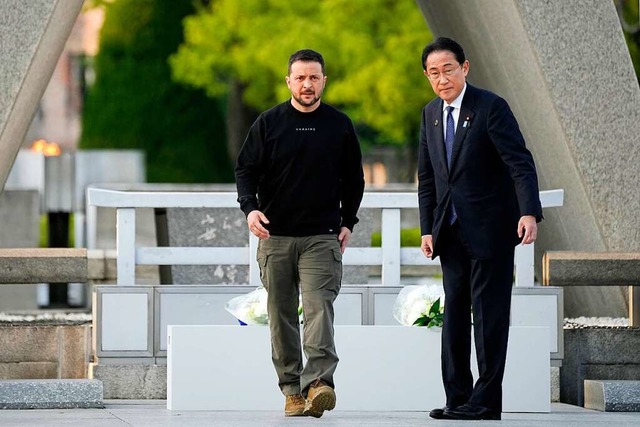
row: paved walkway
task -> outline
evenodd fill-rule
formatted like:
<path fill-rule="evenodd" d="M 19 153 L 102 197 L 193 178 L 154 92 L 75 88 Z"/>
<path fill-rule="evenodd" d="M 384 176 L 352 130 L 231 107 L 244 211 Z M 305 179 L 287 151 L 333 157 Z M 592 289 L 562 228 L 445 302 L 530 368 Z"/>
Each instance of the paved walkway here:
<path fill-rule="evenodd" d="M 243 427 L 295 427 L 299 426 L 346 427 L 369 427 L 460 426 L 486 425 L 528 427 L 533 426 L 591 427 L 600 426 L 615 427 L 640 426 L 640 413 L 606 413 L 563 404 L 553 404 L 551 413 L 547 414 L 513 413 L 503 414 L 503 420 L 478 422 L 443 420 L 431 420 L 425 412 L 354 412 L 337 410 L 326 413 L 321 419 L 307 418 L 284 418 L 280 412 L 196 411 L 188 412 L 167 410 L 165 401 L 105 401 L 105 409 L 41 410 L 0 410 L 0 426 L 45 426 L 49 427 L 64 426 L 92 427 L 115 426 L 170 426 L 175 427 L 198 426 Z"/>

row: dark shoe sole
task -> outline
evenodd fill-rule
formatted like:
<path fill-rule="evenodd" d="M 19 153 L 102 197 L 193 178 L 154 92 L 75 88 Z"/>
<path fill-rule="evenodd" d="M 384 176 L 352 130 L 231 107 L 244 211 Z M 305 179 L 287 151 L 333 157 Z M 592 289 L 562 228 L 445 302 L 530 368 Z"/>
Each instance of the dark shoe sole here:
<path fill-rule="evenodd" d="M 445 415 L 444 410 L 445 409 L 435 409 L 431 411 L 430 410 L 429 417 L 430 417 L 434 419 L 445 419 L 449 418 Z"/>
<path fill-rule="evenodd" d="M 451 419 L 451 417 L 447 415 L 446 411 L 450 409 L 450 408 L 446 407 L 448 408 L 438 408 L 434 409 L 429 412 L 429 417 L 433 418 L 434 419 Z"/>
<path fill-rule="evenodd" d="M 335 409 L 336 399 L 335 393 L 329 386 L 325 390 L 321 390 L 309 401 L 307 403 L 304 410 L 303 415 L 318 418 L 322 416 L 324 411 L 329 411 Z"/>
<path fill-rule="evenodd" d="M 463 412 L 458 412 L 454 411 L 445 411 L 443 414 L 443 418 L 449 419 L 464 420 L 501 420 L 501 414 L 491 412 L 479 414 L 475 414 Z"/>

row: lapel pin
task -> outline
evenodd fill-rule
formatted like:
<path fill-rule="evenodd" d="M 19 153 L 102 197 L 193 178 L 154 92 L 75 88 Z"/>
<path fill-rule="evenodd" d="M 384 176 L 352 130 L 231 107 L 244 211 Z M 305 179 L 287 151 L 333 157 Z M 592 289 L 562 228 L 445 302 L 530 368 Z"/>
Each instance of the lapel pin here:
<path fill-rule="evenodd" d="M 470 119 L 470 117 L 466 117 L 465 121 L 463 123 L 463 128 L 464 128 L 468 127 Z"/>
<path fill-rule="evenodd" d="M 434 123 L 434 126 L 438 126 L 438 120 L 436 119 Z"/>

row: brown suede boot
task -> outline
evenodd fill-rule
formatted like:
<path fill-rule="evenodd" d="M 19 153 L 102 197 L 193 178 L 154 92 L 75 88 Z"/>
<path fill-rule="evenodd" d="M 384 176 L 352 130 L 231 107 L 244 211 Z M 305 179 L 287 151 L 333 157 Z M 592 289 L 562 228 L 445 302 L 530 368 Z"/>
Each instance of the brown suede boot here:
<path fill-rule="evenodd" d="M 322 416 L 325 410 L 329 411 L 335 408 L 336 400 L 336 396 L 333 388 L 328 385 L 320 379 L 314 381 L 309 388 L 306 403 L 304 410 L 304 415 L 318 418 Z"/>
<path fill-rule="evenodd" d="M 286 396 L 285 405 L 285 416 L 302 416 L 305 408 L 305 400 L 303 396 L 299 394 L 290 395 Z"/>

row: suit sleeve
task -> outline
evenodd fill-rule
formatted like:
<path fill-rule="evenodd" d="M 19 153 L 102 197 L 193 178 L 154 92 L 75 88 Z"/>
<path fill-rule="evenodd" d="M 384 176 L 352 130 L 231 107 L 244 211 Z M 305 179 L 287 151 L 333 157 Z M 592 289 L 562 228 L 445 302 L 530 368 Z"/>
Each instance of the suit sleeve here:
<path fill-rule="evenodd" d="M 341 227 L 346 227 L 353 231 L 354 226 L 359 220 L 356 215 L 362 199 L 365 185 L 362 164 L 362 156 L 358 138 L 352 123 L 349 120 L 344 153 L 344 161 L 342 162 L 341 202 L 340 212 L 341 216 Z"/>
<path fill-rule="evenodd" d="M 425 107 L 422 112 L 422 116 L 419 141 L 418 164 L 418 198 L 420 218 L 421 235 L 429 235 L 433 233 L 434 210 L 436 207 L 436 193 L 434 176 L 434 172 L 429 153 L 426 129 L 427 124 L 426 117 L 427 108 Z"/>
<path fill-rule="evenodd" d="M 492 103 L 488 117 L 488 128 L 489 134 L 502 160 L 507 166 L 514 184 L 521 216 L 526 215 L 534 215 L 539 223 L 543 218 L 541 204 L 539 198 L 539 189 L 536 169 L 532 155 L 526 147 L 525 141 L 514 115 L 505 100 L 497 97 Z"/>
<path fill-rule="evenodd" d="M 259 208 L 258 201 L 256 196 L 260 177 L 263 173 L 263 169 L 265 148 L 264 149 L 265 129 L 264 121 L 260 115 L 251 127 L 241 149 L 237 158 L 235 170 L 236 185 L 238 194 L 238 200 L 241 209 L 247 216 L 250 212 Z"/>

